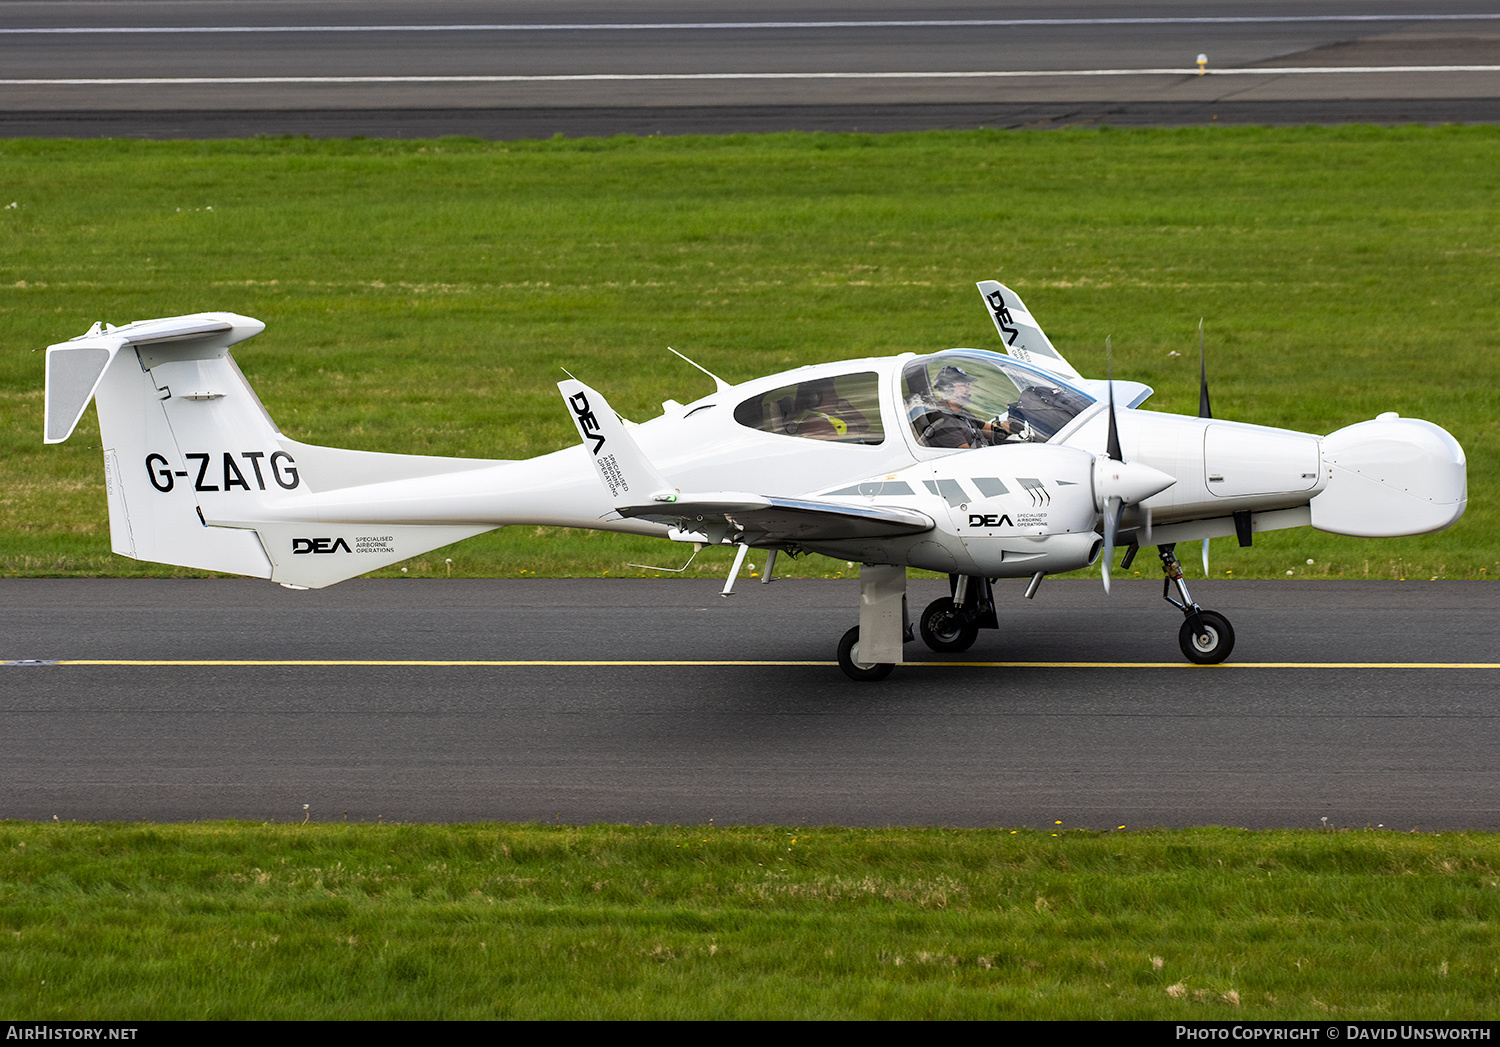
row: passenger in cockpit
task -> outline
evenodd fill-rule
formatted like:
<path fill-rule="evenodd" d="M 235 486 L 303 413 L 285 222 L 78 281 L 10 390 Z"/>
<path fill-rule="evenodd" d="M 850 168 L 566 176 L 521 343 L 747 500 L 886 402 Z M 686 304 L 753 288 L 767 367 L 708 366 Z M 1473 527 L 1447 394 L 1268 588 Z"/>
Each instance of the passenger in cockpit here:
<path fill-rule="evenodd" d="M 846 399 L 838 395 L 833 378 L 821 378 L 804 382 L 798 387 L 795 404 L 786 428 L 787 433 L 813 439 L 834 440 L 857 440 L 870 433 L 870 424 L 865 415 Z"/>

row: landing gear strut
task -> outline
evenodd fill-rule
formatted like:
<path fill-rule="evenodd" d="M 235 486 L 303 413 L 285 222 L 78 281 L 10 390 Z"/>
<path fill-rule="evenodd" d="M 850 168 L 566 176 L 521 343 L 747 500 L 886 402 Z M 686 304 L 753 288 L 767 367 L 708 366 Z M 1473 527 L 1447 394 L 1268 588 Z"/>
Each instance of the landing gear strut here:
<path fill-rule="evenodd" d="M 1185 620 L 1179 631 L 1179 645 L 1187 660 L 1199 664 L 1217 664 L 1226 660 L 1232 651 L 1235 639 L 1233 628 L 1225 617 L 1213 611 L 1202 609 L 1192 600 L 1184 580 L 1180 564 L 1175 556 L 1175 544 L 1166 544 L 1158 548 L 1165 576 L 1162 598 L 1183 612 Z M 1174 584 L 1180 599 L 1174 598 L 1172 591 Z"/>

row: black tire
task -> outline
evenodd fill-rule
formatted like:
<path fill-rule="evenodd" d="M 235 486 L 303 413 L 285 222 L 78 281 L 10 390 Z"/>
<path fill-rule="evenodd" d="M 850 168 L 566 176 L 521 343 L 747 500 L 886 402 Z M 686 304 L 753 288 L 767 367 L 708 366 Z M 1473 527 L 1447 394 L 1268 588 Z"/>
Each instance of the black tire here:
<path fill-rule="evenodd" d="M 841 670 L 852 680 L 863 682 L 880 680 L 890 675 L 894 668 L 894 663 L 861 663 L 857 661 L 859 630 L 857 625 L 845 633 L 838 646 L 838 660 Z"/>
<path fill-rule="evenodd" d="M 955 653 L 969 649 L 977 639 L 979 628 L 974 623 L 961 621 L 951 598 L 941 598 L 928 605 L 922 614 L 919 623 L 920 634 L 925 644 L 934 652 Z"/>
<path fill-rule="evenodd" d="M 1182 651 L 1189 661 L 1199 664 L 1217 664 L 1226 660 L 1232 651 L 1235 640 L 1234 631 L 1228 620 L 1218 613 L 1211 611 L 1201 611 L 1198 616 L 1202 627 L 1195 633 L 1191 620 L 1185 620 L 1179 632 L 1179 643 Z"/>

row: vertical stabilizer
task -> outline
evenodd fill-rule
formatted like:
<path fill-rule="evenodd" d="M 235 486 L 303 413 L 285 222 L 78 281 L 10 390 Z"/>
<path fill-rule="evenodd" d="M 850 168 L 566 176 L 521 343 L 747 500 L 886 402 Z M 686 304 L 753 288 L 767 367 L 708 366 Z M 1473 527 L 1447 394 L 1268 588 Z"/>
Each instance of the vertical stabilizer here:
<path fill-rule="evenodd" d="M 228 356 L 228 347 L 265 329 L 259 321 L 230 313 L 206 313 L 114 326 L 98 325 L 86 335 L 48 348 L 45 441 L 54 444 L 68 439 L 91 398 L 97 404 L 104 455 L 112 550 L 133 558 L 258 577 L 270 577 L 270 562 L 254 532 L 207 527 L 196 492 L 211 482 L 218 488 L 227 467 L 217 453 L 191 457 L 180 446 L 173 422 L 184 423 L 182 405 L 222 398 L 234 405 L 236 443 L 275 451 L 276 429 Z"/>
<path fill-rule="evenodd" d="M 676 492 L 649 461 L 601 394 L 574 378 L 557 384 L 596 471 L 612 502 L 618 508 L 652 501 L 674 501 Z"/>
<path fill-rule="evenodd" d="M 324 586 L 490 530 L 495 525 L 474 522 L 394 525 L 339 522 L 326 503 L 315 513 L 295 509 L 310 496 L 363 485 L 436 476 L 492 466 L 488 461 L 392 455 L 309 446 L 283 437 L 229 353 L 229 346 L 264 330 L 259 321 L 237 315 L 213 313 L 140 322 L 116 328 L 97 327 L 86 336 L 48 348 L 46 439 L 51 444 L 68 438 L 91 397 L 97 405 L 104 455 L 112 550 L 137 559 L 274 580 L 307 587 Z"/>

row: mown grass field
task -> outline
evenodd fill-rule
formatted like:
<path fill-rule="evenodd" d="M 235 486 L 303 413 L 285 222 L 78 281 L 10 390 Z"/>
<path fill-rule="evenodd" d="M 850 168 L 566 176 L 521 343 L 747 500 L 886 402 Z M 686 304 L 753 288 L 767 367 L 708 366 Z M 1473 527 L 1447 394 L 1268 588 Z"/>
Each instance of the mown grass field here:
<path fill-rule="evenodd" d="M 1493 835 L 1354 832 L 1073 832 L 1060 825 L 1038 830 L 865 830 L 813 828 L 281 825 L 108 825 L 0 823 L 0 1013 L 17 1020 L 256 1018 L 787 1018 L 1494 1019 L 1500 1011 L 1495 929 L 1500 913 L 1500 844 Z"/>
<path fill-rule="evenodd" d="M 261 317 L 270 329 L 235 354 L 284 431 L 302 440 L 393 451 L 517 458 L 565 446 L 573 437 L 554 389 L 562 366 L 600 388 L 627 417 L 652 417 L 665 397 L 686 401 L 711 390 L 707 379 L 666 352 L 669 343 L 733 382 L 817 360 L 997 343 L 972 284 L 995 276 L 1018 288 L 1059 347 L 1085 372 L 1102 373 L 1104 337 L 1113 335 L 1116 374 L 1155 386 L 1154 408 L 1196 413 L 1196 322 L 1205 317 L 1217 415 L 1321 433 L 1390 409 L 1446 425 L 1469 452 L 1471 507 L 1459 526 L 1439 535 L 1384 541 L 1345 539 L 1304 530 L 1265 536 L 1247 553 L 1218 542 L 1216 576 L 1486 577 L 1500 568 L 1495 509 L 1500 353 L 1500 128 L 1342 128 L 765 136 L 498 143 L 263 140 L 195 143 L 7 141 L 0 150 L 0 570 L 4 575 L 179 574 L 110 555 L 96 423 L 91 412 L 68 445 L 41 446 L 43 348 L 91 325 L 214 308 Z M 515 527 L 416 560 L 411 575 L 618 575 L 626 562 L 681 562 L 664 543 Z M 815 557 L 785 568 L 814 576 L 848 569 Z M 697 573 L 723 572 L 729 556 L 702 556 Z"/>
<path fill-rule="evenodd" d="M 1500 128 L 1220 129 L 644 139 L 518 143 L 265 140 L 200 143 L 4 141 L 0 154 L 0 575 L 189 574 L 110 555 L 97 431 L 91 412 L 68 445 L 42 447 L 42 347 L 109 322 L 209 309 L 257 315 L 270 329 L 235 354 L 283 430 L 299 439 L 390 451 L 520 458 L 573 440 L 553 384 L 566 366 L 636 420 L 709 391 L 707 379 L 664 351 L 670 343 L 731 381 L 835 358 L 997 343 L 972 283 L 995 276 L 1019 290 L 1060 348 L 1085 372 L 1102 373 L 1104 336 L 1113 335 L 1116 374 L 1156 386 L 1153 408 L 1195 413 L 1197 318 L 1206 317 L 1217 415 L 1322 433 L 1390 409 L 1445 424 L 1469 452 L 1471 509 L 1452 531 L 1413 539 L 1368 542 L 1301 531 L 1264 536 L 1247 552 L 1219 542 L 1213 571 L 1241 576 L 1486 577 L 1500 568 L 1495 518 L 1500 261 Z M 1500 845 L 1492 834 L 1133 832 L 485 826 L 0 824 L 0 1012 L 17 1019 L 591 1017 L 1495 1018 Z M 412 575 L 619 575 L 626 561 L 668 562 L 672 548 L 613 536 L 515 527 L 410 562 Z M 848 565 L 812 558 L 782 567 L 799 574 L 848 573 Z"/>

